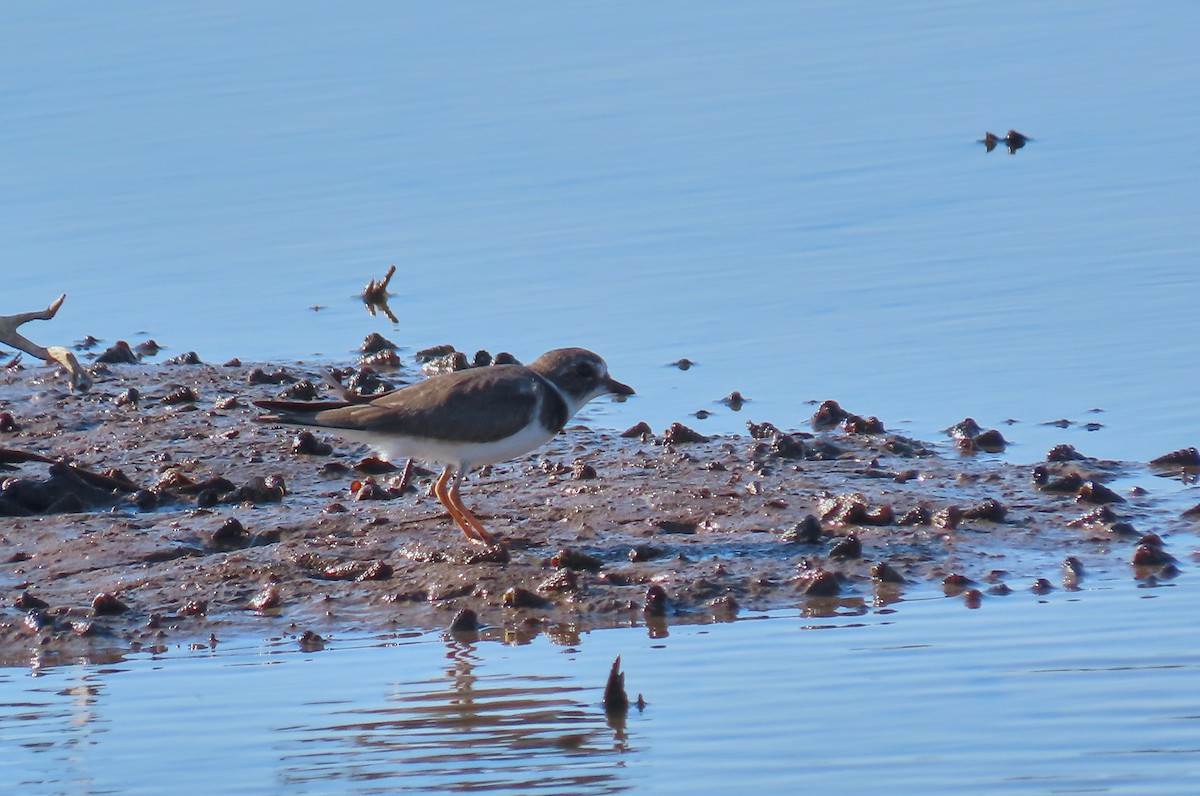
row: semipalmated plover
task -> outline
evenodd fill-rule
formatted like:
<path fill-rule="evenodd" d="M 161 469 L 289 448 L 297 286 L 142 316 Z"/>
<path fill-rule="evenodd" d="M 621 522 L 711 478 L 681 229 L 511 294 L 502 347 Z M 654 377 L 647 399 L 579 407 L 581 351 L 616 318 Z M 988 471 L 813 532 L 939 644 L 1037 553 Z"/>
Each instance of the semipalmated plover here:
<path fill-rule="evenodd" d="M 386 459 L 407 458 L 437 462 L 446 465 L 434 486 L 434 493 L 470 540 L 491 546 L 497 542 L 459 498 L 459 485 L 465 473 L 474 468 L 504 461 L 536 449 L 553 438 L 586 403 L 602 394 L 633 395 L 633 389 L 609 376 L 605 361 L 594 353 L 578 347 L 550 350 L 528 366 L 513 364 L 472 368 L 435 376 L 365 403 L 258 400 L 255 404 L 274 413 L 258 420 L 325 428 L 344 438 L 367 443 Z"/>

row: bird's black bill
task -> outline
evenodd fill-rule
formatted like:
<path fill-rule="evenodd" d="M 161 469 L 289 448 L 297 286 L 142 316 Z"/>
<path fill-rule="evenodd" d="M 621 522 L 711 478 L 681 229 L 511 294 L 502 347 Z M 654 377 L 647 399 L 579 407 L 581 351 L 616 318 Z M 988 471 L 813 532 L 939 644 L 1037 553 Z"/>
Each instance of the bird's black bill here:
<path fill-rule="evenodd" d="M 625 396 L 634 395 L 635 391 L 627 385 L 617 381 L 606 375 L 604 382 L 604 386 L 609 393 L 620 396 Z"/>

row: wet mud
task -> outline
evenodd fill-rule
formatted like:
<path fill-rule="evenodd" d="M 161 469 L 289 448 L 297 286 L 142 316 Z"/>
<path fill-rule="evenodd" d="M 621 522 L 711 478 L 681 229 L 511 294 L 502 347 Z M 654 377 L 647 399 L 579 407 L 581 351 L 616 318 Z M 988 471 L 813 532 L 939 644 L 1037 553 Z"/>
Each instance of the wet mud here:
<path fill-rule="evenodd" d="M 429 491 L 433 473 L 416 468 L 402 485 L 401 469 L 371 458 L 368 448 L 325 434 L 308 435 L 257 422 L 252 400 L 272 398 L 304 381 L 321 396 L 321 369 L 275 363 L 208 365 L 185 356 L 168 365 L 108 365 L 86 394 L 71 393 L 44 368 L 0 373 L 0 597 L 0 665 L 107 659 L 133 651 L 216 645 L 234 636 L 293 637 L 305 649 L 318 649 L 329 637 L 446 627 L 519 642 L 544 632 L 568 641 L 591 629 L 632 625 L 667 634 L 671 624 L 719 621 L 799 605 L 814 615 L 864 611 L 896 600 L 947 595 L 970 607 L 1121 577 L 1152 585 L 1180 576 L 1194 559 L 1196 518 L 1177 487 L 1159 476 L 1186 478 L 1200 461 L 1193 450 L 1174 451 L 1155 464 L 1101 461 L 1060 445 L 1039 461 L 1017 464 L 989 455 L 973 434 L 922 442 L 887 432 L 885 422 L 822 404 L 812 427 L 791 430 L 753 421 L 744 435 L 706 437 L 683 425 L 606 431 L 573 424 L 545 447 L 521 459 L 473 473 L 463 484 L 463 498 L 505 546 L 490 551 L 468 542 Z"/>

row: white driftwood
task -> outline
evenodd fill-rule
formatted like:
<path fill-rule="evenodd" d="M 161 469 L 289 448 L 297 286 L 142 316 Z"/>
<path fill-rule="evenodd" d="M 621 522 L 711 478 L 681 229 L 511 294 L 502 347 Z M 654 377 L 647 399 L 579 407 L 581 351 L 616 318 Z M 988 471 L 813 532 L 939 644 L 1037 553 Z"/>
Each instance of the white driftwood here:
<path fill-rule="evenodd" d="M 52 364 L 61 365 L 69 373 L 71 389 L 86 392 L 92 384 L 92 378 L 80 364 L 72 352 L 60 346 L 42 347 L 23 336 L 17 329 L 29 320 L 48 320 L 54 317 L 66 296 L 62 294 L 44 310 L 21 313 L 9 316 L 0 316 L 0 343 L 4 343 Z"/>

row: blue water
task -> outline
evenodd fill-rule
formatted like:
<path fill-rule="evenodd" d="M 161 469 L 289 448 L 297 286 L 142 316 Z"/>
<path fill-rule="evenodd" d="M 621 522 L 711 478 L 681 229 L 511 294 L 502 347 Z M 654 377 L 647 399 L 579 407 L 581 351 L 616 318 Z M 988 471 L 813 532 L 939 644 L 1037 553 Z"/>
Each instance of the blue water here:
<path fill-rule="evenodd" d="M 1033 460 L 1058 441 L 1097 456 L 1144 459 L 1200 440 L 1194 336 L 1200 238 L 1193 205 L 1200 176 L 1200 61 L 1194 53 L 1200 6 L 1189 3 L 687 3 L 488 4 L 111 4 L 6 7 L 0 31 L 0 315 L 42 307 L 67 292 L 59 317 L 24 328 L 44 346 L 84 337 L 154 339 L 207 360 L 345 359 L 374 330 L 411 349 L 444 342 L 532 357 L 553 346 L 581 344 L 599 351 L 639 397 L 589 409 L 591 421 L 615 427 L 682 420 L 708 432 L 738 431 L 746 418 L 799 426 L 825 397 L 924 439 L 968 415 L 1005 432 L 1013 460 Z M 305 656 L 286 643 L 128 660 L 110 669 L 86 665 L 0 673 L 0 772 L 27 793 L 156 792 L 181 778 L 206 791 L 253 793 L 480 789 L 591 792 L 814 787 L 842 791 L 1190 793 L 1199 770 L 1190 566 L 1175 588 L 990 600 L 976 613 L 947 602 L 839 621 L 792 617 L 673 631 L 666 641 L 626 630 L 591 634 L 574 647 L 452 647 L 426 635 L 382 648 L 377 639 Z M 603 675 L 616 652 L 652 704 L 618 735 L 595 709 Z M 396 324 L 368 315 L 355 295 L 393 262 Z M 1036 138 L 1016 155 L 985 151 L 974 139 L 1013 127 Z M 464 726 L 455 714 L 478 687 L 503 705 Z M 736 388 L 753 401 L 737 415 L 714 402 Z M 683 356 L 701 363 L 686 373 L 664 365 Z"/>
<path fill-rule="evenodd" d="M 113 6 L 8 9 L 0 38 L 2 312 L 42 307 L 63 290 L 70 296 L 59 318 L 28 329 L 42 343 L 148 336 L 206 359 L 344 358 L 372 330 L 413 348 L 441 342 L 533 357 L 547 348 L 578 343 L 600 351 L 642 395 L 604 421 L 616 426 L 644 418 L 657 428 L 709 408 L 708 431 L 740 430 L 746 415 L 795 426 L 812 412 L 803 400 L 830 398 L 924 438 L 970 414 L 986 425 L 1021 419 L 1009 434 L 1033 460 L 1053 441 L 1071 441 L 1092 454 L 1143 459 L 1198 440 L 1193 325 L 1200 243 L 1192 210 L 1200 163 L 1192 134 L 1200 119 L 1200 64 L 1193 41 L 1200 10 L 1192 4 L 1066 3 L 756 3 L 671 3 L 515 7 L 304 4 Z M 353 297 L 393 262 L 398 326 L 368 315 Z M 986 153 L 974 139 L 1014 127 L 1038 139 L 1016 154 Z M 1103 432 L 1043 433 L 1035 424 L 1061 418 L 1088 423 L 1091 408 L 1106 409 Z M 735 388 L 756 401 L 740 416 L 712 403 Z M 660 366 L 684 356 L 703 364 L 685 374 Z"/>
<path fill-rule="evenodd" d="M 817 618 L 795 611 L 713 627 L 674 626 L 665 637 L 648 637 L 643 628 L 589 633 L 572 643 L 541 638 L 526 646 L 446 641 L 433 634 L 333 641 L 323 653 L 302 653 L 292 638 L 270 644 L 219 644 L 215 652 L 174 650 L 158 658 L 141 655 L 111 666 L 66 666 L 42 671 L 0 670 L 0 776 L 23 794 L 161 793 L 166 783 L 203 793 L 728 793 L 750 788 L 758 793 L 789 793 L 800 787 L 832 792 L 1192 794 L 1200 768 L 1200 701 L 1194 686 L 1200 664 L 1195 626 L 1180 625 L 1194 597 L 1184 589 L 1141 590 L 1119 583 L 1038 598 L 1026 592 L 988 600 L 975 612 L 946 597 L 858 615 Z M 645 697 L 646 709 L 631 711 L 623 725 L 607 720 L 599 703 L 609 664 L 620 653 L 631 698 Z"/>

